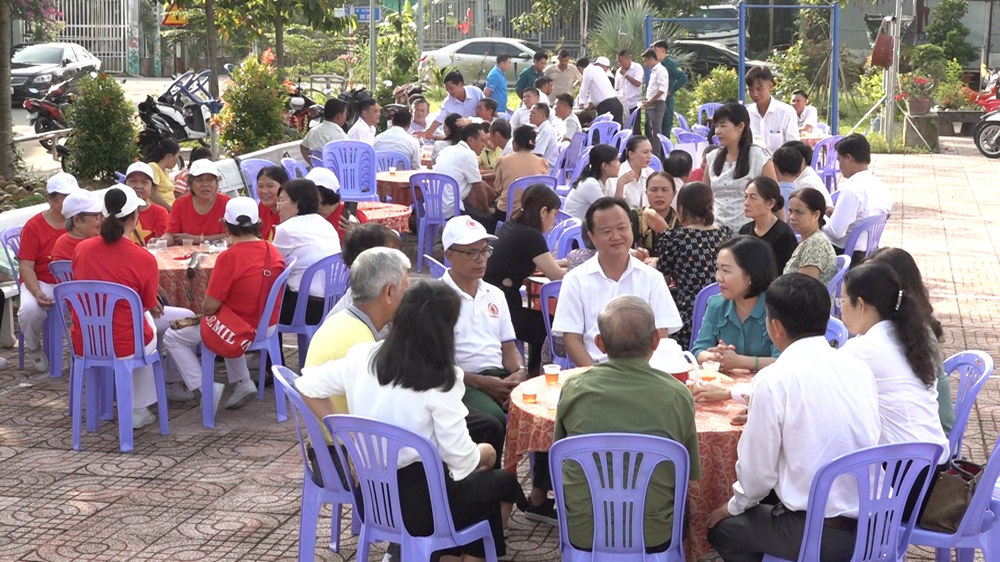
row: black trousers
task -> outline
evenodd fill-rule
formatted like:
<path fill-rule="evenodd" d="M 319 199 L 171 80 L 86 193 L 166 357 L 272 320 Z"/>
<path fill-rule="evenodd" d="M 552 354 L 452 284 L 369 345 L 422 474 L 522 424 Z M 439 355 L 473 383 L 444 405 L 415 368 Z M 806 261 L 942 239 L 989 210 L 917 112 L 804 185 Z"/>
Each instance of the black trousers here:
<path fill-rule="evenodd" d="M 605 113 L 611 113 L 613 117 L 613 120 L 623 127 L 625 126 L 624 108 L 620 101 L 617 97 L 611 97 L 596 105 L 597 114 L 601 115 Z M 608 142 L 601 141 L 605 144 Z"/>
<path fill-rule="evenodd" d="M 861 264 L 865 259 L 866 251 L 862 250 L 858 250 L 853 252 L 851 256 L 851 261 L 850 268 L 852 269 L 857 266 Z M 834 247 L 836 255 L 844 255 L 846 249 L 835 246 Z"/>
<path fill-rule="evenodd" d="M 280 323 L 285 324 L 291 324 L 296 306 L 300 294 L 291 290 L 286 286 L 282 300 L 280 316 Z M 317 325 L 321 323 L 323 319 L 324 300 L 322 298 L 309 296 L 306 311 L 306 323 L 309 325 Z"/>
<path fill-rule="evenodd" d="M 517 338 L 527 343 L 529 347 L 527 369 L 529 376 L 536 376 L 540 373 L 541 359 L 541 352 L 546 336 L 544 321 L 540 311 L 526 309 L 518 303 L 517 307 L 510 306 L 511 319 Z"/>
<path fill-rule="evenodd" d="M 470 436 L 475 443 L 488 443 L 492 445 L 497 453 L 494 468 L 499 469 L 501 466 L 501 459 L 503 455 L 506 429 L 504 424 L 496 417 L 470 407 L 469 413 L 466 419 L 467 426 Z"/>

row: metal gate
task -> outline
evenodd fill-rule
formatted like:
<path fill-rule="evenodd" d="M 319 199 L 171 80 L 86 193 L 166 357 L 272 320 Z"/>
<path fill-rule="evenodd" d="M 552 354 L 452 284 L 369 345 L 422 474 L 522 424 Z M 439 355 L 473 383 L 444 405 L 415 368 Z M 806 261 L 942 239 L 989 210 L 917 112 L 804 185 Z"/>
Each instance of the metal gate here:
<path fill-rule="evenodd" d="M 532 35 L 519 34 L 514 31 L 511 20 L 518 15 L 531 11 L 533 0 L 423 0 L 425 33 L 424 50 L 436 49 L 464 39 L 483 37 L 505 37 L 522 39 L 548 49 L 564 46 L 575 51 L 580 45 L 579 12 L 559 18 L 540 34 Z"/>
<path fill-rule="evenodd" d="M 61 41 L 73 42 L 81 45 L 102 61 L 102 70 L 115 73 L 126 73 L 129 69 L 129 47 L 130 33 L 129 0 L 56 0 L 57 7 L 63 14 L 63 20 L 66 26 L 57 39 Z M 137 57 L 138 42 L 136 38 L 135 52 Z M 31 31 L 26 27 L 26 35 Z"/>

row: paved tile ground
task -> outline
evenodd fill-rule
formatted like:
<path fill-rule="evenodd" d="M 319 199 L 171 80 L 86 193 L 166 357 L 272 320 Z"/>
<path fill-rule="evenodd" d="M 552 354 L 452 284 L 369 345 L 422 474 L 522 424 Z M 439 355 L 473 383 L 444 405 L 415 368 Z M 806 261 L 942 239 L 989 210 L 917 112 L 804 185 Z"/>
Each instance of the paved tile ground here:
<path fill-rule="evenodd" d="M 81 452 L 71 450 L 71 425 L 67 415 L 67 379 L 50 380 L 45 374 L 16 372 L 16 351 L 4 350 L 12 366 L 0 373 L 0 560 L 49 561 L 295 560 L 302 466 L 291 425 L 275 423 L 273 394 L 236 412 L 221 410 L 215 430 L 202 428 L 197 401 L 170 405 L 170 436 L 160 436 L 153 426 L 137 431 L 133 454 L 119 454 L 116 426 L 106 421 L 97 433 L 84 434 Z M 995 189 L 1000 163 L 982 158 L 969 140 L 947 139 L 945 152 L 937 155 L 875 156 L 874 168 L 892 187 L 895 205 L 882 245 L 903 246 L 917 257 L 931 291 L 936 310 L 947 331 L 946 352 L 975 348 L 1000 356 L 1000 266 L 996 244 L 1000 239 L 1000 191 Z M 999 431 L 1000 389 L 993 379 L 987 383 L 972 414 L 965 443 L 966 455 L 983 462 Z M 510 523 L 508 561 L 558 560 L 558 541 L 553 527 L 529 523 L 517 512 Z M 356 540 L 341 529 L 341 555 L 318 547 L 318 560 L 354 560 Z M 319 545 L 330 543 L 329 517 L 323 517 L 320 526 Z M 914 549 L 912 559 L 932 560 L 928 550 Z M 296 352 L 288 349 L 288 362 L 297 365 Z M 381 560 L 380 549 L 370 559 Z"/>

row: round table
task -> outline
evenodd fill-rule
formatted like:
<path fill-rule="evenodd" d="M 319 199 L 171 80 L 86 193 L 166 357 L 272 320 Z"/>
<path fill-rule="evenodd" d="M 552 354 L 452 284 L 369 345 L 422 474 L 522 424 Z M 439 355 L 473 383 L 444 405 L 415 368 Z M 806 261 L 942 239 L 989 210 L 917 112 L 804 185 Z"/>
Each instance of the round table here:
<path fill-rule="evenodd" d="M 410 178 L 417 173 L 430 171 L 428 170 L 398 170 L 395 172 L 378 172 L 376 176 L 378 194 L 381 199 L 385 200 L 390 196 L 393 203 L 406 206 L 408 207 L 413 204 L 413 198 L 410 189 Z"/>
<path fill-rule="evenodd" d="M 685 537 L 685 553 L 688 561 L 697 561 L 713 550 L 707 540 L 707 519 L 709 514 L 732 496 L 732 485 L 736 479 L 735 468 L 738 442 L 743 428 L 730 424 L 730 416 L 743 407 L 732 402 L 698 402 L 696 410 L 696 421 L 702 478 L 689 484 L 688 513 L 689 528 Z M 522 457 L 529 452 L 547 452 L 553 443 L 559 387 L 546 385 L 544 376 L 539 376 L 523 382 L 511 392 L 503 468 L 515 474 Z M 523 395 L 525 390 L 537 392 L 537 403 L 524 404 Z M 586 368 L 564 370 L 560 375 L 561 384 L 567 378 L 587 369 Z M 750 376 L 734 376 L 735 382 L 749 382 Z"/>
<path fill-rule="evenodd" d="M 811 147 L 815 147 L 820 141 L 830 138 L 830 135 L 819 135 L 817 136 L 802 136 L 801 139 L 802 142 Z"/>
<path fill-rule="evenodd" d="M 198 267 L 194 269 L 192 278 L 188 278 L 188 268 L 193 252 L 201 253 L 200 247 L 196 246 L 173 246 L 155 254 L 159 272 L 159 285 L 171 306 L 186 308 L 200 315 L 203 300 L 206 292 L 209 278 L 214 269 L 217 254 L 202 254 Z"/>
<path fill-rule="evenodd" d="M 370 222 L 376 222 L 400 233 L 409 231 L 409 218 L 412 212 L 412 208 L 408 206 L 394 203 L 361 202 L 358 205 L 359 210 L 367 217 Z"/>

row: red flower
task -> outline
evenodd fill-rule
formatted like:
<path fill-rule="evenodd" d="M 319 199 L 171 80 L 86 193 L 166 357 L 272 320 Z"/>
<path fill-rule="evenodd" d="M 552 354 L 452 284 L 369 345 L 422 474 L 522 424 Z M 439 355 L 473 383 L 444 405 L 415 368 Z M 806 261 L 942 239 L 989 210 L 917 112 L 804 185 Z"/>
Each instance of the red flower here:
<path fill-rule="evenodd" d="M 276 61 L 276 57 L 272 49 L 268 48 L 262 53 L 261 58 L 261 62 L 266 65 L 270 66 Z"/>

